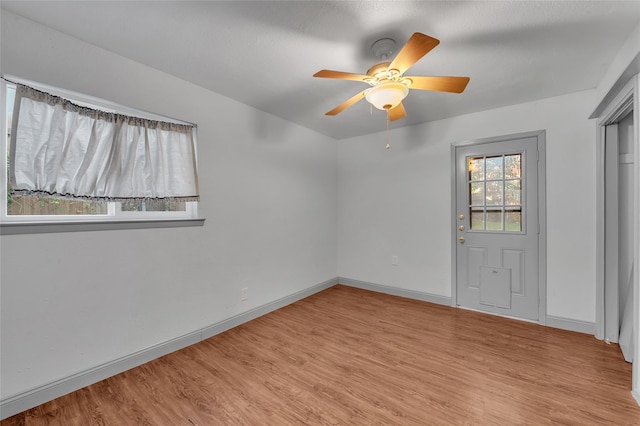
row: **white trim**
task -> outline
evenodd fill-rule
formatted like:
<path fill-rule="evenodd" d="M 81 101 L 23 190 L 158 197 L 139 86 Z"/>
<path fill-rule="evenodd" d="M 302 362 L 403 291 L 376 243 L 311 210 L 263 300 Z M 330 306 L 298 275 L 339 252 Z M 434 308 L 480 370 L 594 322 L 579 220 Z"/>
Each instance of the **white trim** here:
<path fill-rule="evenodd" d="M 450 149 L 451 155 L 451 187 L 452 191 L 451 198 L 451 223 L 450 227 L 451 231 L 451 272 L 451 307 L 457 307 L 457 287 L 455 283 L 457 283 L 457 264 L 456 260 L 457 252 L 457 245 L 456 241 L 457 237 L 457 208 L 456 185 L 457 180 L 456 171 L 457 170 L 456 163 L 456 150 L 458 145 L 456 143 L 452 144 Z"/>
<path fill-rule="evenodd" d="M 538 255 L 539 295 L 539 310 L 538 323 L 541 325 L 547 325 L 547 314 L 546 310 L 547 304 L 547 215 L 546 192 L 546 131 L 541 131 L 538 135 L 538 217 L 539 226 Z"/>
<path fill-rule="evenodd" d="M 605 269 L 604 265 L 605 259 L 605 175 L 605 127 L 599 125 L 597 129 L 596 142 L 596 215 L 596 262 L 595 266 L 596 274 L 596 318 L 595 337 L 600 340 L 605 339 L 605 305 L 604 301 L 605 285 Z"/>
<path fill-rule="evenodd" d="M 92 384 L 130 369 L 223 332 L 290 304 L 336 285 L 338 282 L 338 278 L 334 278 L 255 308 L 212 325 L 122 357 L 27 391 L 6 398 L 0 401 L 0 421 L 11 416 Z"/>
<path fill-rule="evenodd" d="M 615 122 L 625 114 L 628 113 L 634 98 L 634 87 L 636 78 L 631 78 L 606 107 L 597 121 L 596 148 L 596 263 L 596 324 L 595 337 L 602 340 L 611 340 L 610 332 L 607 331 L 607 311 L 605 307 L 606 278 L 605 274 L 606 246 L 605 232 L 607 227 L 606 218 L 606 157 L 605 153 L 606 145 L 606 126 Z M 634 152 L 637 151 L 637 143 L 634 147 Z"/>
<path fill-rule="evenodd" d="M 603 127 L 605 136 L 602 141 L 604 146 L 604 190 L 603 194 L 604 202 L 604 238 L 603 242 L 604 268 L 604 322 L 604 341 L 618 343 L 620 333 L 619 282 L 619 158 L 618 125 L 609 122 Z"/>
<path fill-rule="evenodd" d="M 634 181 L 636 182 L 634 194 L 634 211 L 636 214 L 636 220 L 634 234 L 634 255 L 635 275 L 632 283 L 633 289 L 633 313 L 632 336 L 634 351 L 634 362 L 632 366 L 632 389 L 634 395 L 638 395 L 640 391 L 640 362 L 636 362 L 640 356 L 640 273 L 638 273 L 640 265 L 640 215 L 638 215 L 640 208 L 640 173 L 640 74 L 636 74 L 632 79 L 634 87 L 633 92 L 634 102 L 633 100 L 634 140 L 634 159 L 636 166 L 634 169 Z"/>
<path fill-rule="evenodd" d="M 555 328 L 587 334 L 594 335 L 595 333 L 596 325 L 594 322 L 590 322 L 566 318 L 547 315 L 546 320 L 547 318 L 546 326 L 550 327 Z"/>
<path fill-rule="evenodd" d="M 384 285 L 367 282 L 343 277 L 339 277 L 338 282 L 339 284 L 352 287 L 377 292 L 395 296 L 403 297 L 442 305 L 451 306 L 451 298 L 449 297 L 437 295 L 429 293 L 410 290 Z"/>
<path fill-rule="evenodd" d="M 596 143 L 596 165 L 597 169 L 596 194 L 596 310 L 595 336 L 599 339 L 607 339 L 607 319 L 605 290 L 605 231 L 606 227 L 605 216 L 605 126 L 614 122 L 628 113 L 632 106 L 634 117 L 634 130 L 633 141 L 634 147 L 633 160 L 636 165 L 640 165 L 640 139 L 639 135 L 640 117 L 640 94 L 639 82 L 640 78 L 637 74 L 630 78 L 610 102 L 604 103 L 610 98 L 609 94 L 599 105 L 590 118 L 595 118 L 598 112 Z M 633 337 L 635 358 L 640 354 L 640 293 L 640 274 L 636 273 L 633 282 Z M 640 263 L 640 216 L 636 220 L 634 235 L 634 252 L 633 256 L 636 272 Z M 640 405 L 639 391 L 640 383 L 640 363 L 633 363 L 632 371 L 632 393 Z M 636 185 L 633 203 L 635 212 L 639 212 L 640 192 L 640 185 Z M 640 175 L 640 167 L 635 166 L 634 181 L 639 183 Z"/>
<path fill-rule="evenodd" d="M 9 146 L 7 138 L 8 132 L 7 124 L 8 114 L 6 105 L 7 103 L 7 86 L 4 82 L 0 81 L 0 150 L 3 151 L 2 160 L 0 163 L 0 201 L 0 218 L 7 217 L 7 181 L 8 177 L 7 150 L 8 146 Z"/>
<path fill-rule="evenodd" d="M 629 112 L 633 98 L 635 79 L 630 79 L 625 85 L 607 107 L 601 115 L 597 118 L 598 127 L 604 126 L 615 122 L 620 118 L 621 118 Z"/>
<path fill-rule="evenodd" d="M 48 223 L 53 224 L 57 223 L 64 224 L 115 222 L 131 222 L 185 220 L 197 219 L 198 202 L 192 201 L 185 201 L 185 210 L 181 211 L 121 211 L 121 202 L 107 202 L 107 214 L 65 215 L 6 215 L 6 204 L 3 204 L 5 210 L 0 225 L 29 225 L 41 223 Z M 2 199 L 6 199 L 6 195 Z"/>
<path fill-rule="evenodd" d="M 111 230 L 165 228 L 204 226 L 205 218 L 191 218 L 167 219 L 153 218 L 155 219 L 119 220 L 85 221 L 63 222 L 33 222 L 29 223 L 21 222 L 14 222 L 0 223 L 0 235 L 34 234 L 49 233 L 72 232 L 82 232 Z"/>

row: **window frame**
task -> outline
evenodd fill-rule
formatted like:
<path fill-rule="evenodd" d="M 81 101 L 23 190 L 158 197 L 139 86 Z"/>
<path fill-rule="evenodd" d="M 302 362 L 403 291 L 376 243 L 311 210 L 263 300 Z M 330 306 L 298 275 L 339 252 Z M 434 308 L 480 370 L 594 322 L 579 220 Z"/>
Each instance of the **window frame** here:
<path fill-rule="evenodd" d="M 26 85 L 70 100 L 78 104 L 148 119 L 192 125 L 197 157 L 197 128 L 195 124 L 127 107 L 105 100 L 7 75 L 2 75 L 0 81 L 0 131 L 2 135 L 1 146 L 5 153 L 5 159 L 0 166 L 1 177 L 0 182 L 0 235 L 23 233 L 62 232 L 92 230 L 200 226 L 204 224 L 204 219 L 198 216 L 198 201 L 185 202 L 185 211 L 121 211 L 119 202 L 108 202 L 107 214 L 85 215 L 9 215 L 7 206 L 8 174 L 7 154 L 9 146 L 7 122 L 7 89 L 17 83 Z"/>

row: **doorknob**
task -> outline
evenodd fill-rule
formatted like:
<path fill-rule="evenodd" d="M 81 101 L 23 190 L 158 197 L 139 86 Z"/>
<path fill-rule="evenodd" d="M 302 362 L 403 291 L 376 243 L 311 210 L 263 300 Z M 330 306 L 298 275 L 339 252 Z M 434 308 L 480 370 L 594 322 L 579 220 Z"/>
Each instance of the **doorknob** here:
<path fill-rule="evenodd" d="M 464 243 L 465 239 L 463 236 L 460 236 L 458 239 L 458 240 L 461 244 Z"/>

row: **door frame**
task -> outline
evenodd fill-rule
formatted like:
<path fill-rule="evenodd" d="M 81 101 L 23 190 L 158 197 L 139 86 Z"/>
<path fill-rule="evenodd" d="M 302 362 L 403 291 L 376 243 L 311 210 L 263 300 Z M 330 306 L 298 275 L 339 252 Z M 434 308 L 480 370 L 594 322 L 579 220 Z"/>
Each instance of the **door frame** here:
<path fill-rule="evenodd" d="M 614 244 L 617 248 L 617 236 L 615 232 L 607 238 L 607 231 L 617 224 L 617 218 L 607 219 L 608 202 L 613 202 L 610 196 L 607 202 L 606 192 L 609 187 L 606 182 L 607 164 L 605 153 L 606 145 L 607 126 L 614 124 L 627 114 L 629 110 L 633 110 L 634 130 L 633 140 L 634 148 L 633 156 L 635 165 L 634 180 L 636 184 L 633 203 L 635 213 L 639 211 L 640 189 L 638 184 L 640 175 L 640 146 L 638 134 L 640 112 L 638 106 L 638 74 L 623 87 L 617 95 L 607 106 L 597 121 L 596 150 L 596 287 L 596 330 L 595 337 L 608 342 L 618 342 L 619 321 L 617 306 L 609 305 L 608 300 L 618 296 L 617 282 L 611 279 L 606 267 L 608 244 Z M 633 306 L 634 330 L 639 323 L 638 319 L 639 299 L 638 291 L 640 278 L 636 272 L 633 282 L 634 302 Z M 636 270 L 640 264 L 640 251 L 639 246 L 640 236 L 640 221 L 636 221 L 636 228 L 634 234 L 634 250 L 633 257 Z M 639 343 L 636 341 L 634 353 L 638 356 Z M 637 340 L 638 334 L 635 330 L 633 339 Z"/>
<path fill-rule="evenodd" d="M 538 193 L 537 202 L 539 227 L 538 240 L 538 295 L 539 299 L 538 308 L 538 324 L 545 325 L 547 321 L 546 312 L 546 237 L 546 130 L 534 131 L 500 136 L 455 142 L 451 144 L 451 240 L 451 257 L 452 261 L 451 268 L 452 279 L 451 284 L 451 307 L 457 307 L 457 239 L 456 218 L 457 214 L 456 179 L 456 165 L 457 149 L 472 146 L 523 138 L 536 137 L 538 148 L 538 160 L 537 164 L 538 170 Z"/>

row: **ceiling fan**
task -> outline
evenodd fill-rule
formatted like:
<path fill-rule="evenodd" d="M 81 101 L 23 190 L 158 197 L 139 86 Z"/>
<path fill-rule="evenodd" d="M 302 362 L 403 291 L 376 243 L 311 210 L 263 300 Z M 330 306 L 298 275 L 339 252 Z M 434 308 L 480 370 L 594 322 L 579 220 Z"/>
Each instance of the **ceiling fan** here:
<path fill-rule="evenodd" d="M 410 38 L 391 62 L 386 62 L 387 58 L 393 53 L 396 44 L 394 40 L 387 38 L 381 39 L 372 44 L 372 50 L 376 56 L 385 61 L 370 68 L 365 75 L 328 70 L 320 70 L 312 76 L 316 77 L 358 81 L 368 83 L 371 87 L 364 90 L 330 111 L 325 115 L 334 116 L 364 98 L 379 110 L 386 110 L 390 121 L 394 121 L 405 117 L 406 113 L 402 101 L 407 95 L 410 89 L 437 91 L 455 93 L 463 92 L 469 81 L 470 77 L 438 76 L 404 76 L 404 73 L 420 59 L 440 43 L 438 39 L 416 32 Z"/>

